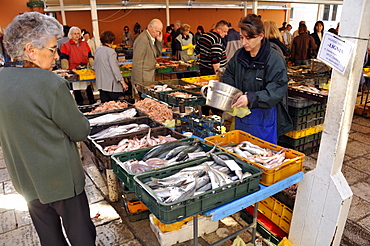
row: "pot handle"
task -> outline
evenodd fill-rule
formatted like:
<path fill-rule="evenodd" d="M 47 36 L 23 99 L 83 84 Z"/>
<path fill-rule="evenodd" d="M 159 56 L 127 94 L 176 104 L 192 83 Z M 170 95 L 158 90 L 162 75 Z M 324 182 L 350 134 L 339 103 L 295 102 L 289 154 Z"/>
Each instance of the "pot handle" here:
<path fill-rule="evenodd" d="M 204 98 L 208 98 L 207 97 L 204 93 L 205 89 L 209 88 L 210 86 L 211 85 L 206 85 L 201 88 L 201 93 Z"/>

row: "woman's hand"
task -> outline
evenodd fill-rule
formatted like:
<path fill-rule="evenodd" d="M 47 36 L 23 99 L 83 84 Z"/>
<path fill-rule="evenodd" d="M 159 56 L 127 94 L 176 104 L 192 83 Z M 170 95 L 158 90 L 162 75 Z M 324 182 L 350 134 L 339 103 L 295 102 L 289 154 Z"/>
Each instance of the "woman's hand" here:
<path fill-rule="evenodd" d="M 128 90 L 128 85 L 124 82 L 126 81 L 121 80 L 123 81 L 120 81 L 121 84 L 123 89 L 126 91 Z"/>
<path fill-rule="evenodd" d="M 249 102 L 247 96 L 243 94 L 244 95 L 240 95 L 236 100 L 236 102 L 231 105 L 232 109 L 234 107 L 240 108 L 241 107 L 245 107 L 247 106 Z M 238 96 L 237 94 L 236 96 Z"/>

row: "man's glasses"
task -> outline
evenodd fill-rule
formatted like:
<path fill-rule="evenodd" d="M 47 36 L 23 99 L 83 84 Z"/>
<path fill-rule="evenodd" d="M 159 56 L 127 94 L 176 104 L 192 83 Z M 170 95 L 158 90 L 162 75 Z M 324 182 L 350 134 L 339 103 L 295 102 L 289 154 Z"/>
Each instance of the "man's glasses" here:
<path fill-rule="evenodd" d="M 58 48 L 59 47 L 44 47 L 49 50 L 54 54 L 55 54 Z"/>

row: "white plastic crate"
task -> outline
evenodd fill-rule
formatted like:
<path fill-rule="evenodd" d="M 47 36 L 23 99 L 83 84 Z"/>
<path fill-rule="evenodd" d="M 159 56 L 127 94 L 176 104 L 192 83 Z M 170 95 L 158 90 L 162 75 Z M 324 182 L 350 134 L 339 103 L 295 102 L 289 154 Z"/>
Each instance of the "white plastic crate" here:
<path fill-rule="evenodd" d="M 187 241 L 193 238 L 193 220 L 184 225 L 182 228 L 176 231 L 172 231 L 163 233 L 154 223 L 153 219 L 154 215 L 150 213 L 149 218 L 150 222 L 150 226 L 152 230 L 156 236 L 160 245 L 163 246 L 170 246 L 179 243 Z M 212 221 L 211 217 L 207 216 L 201 216 L 198 220 L 198 236 L 211 233 L 218 229 L 218 221 Z"/>

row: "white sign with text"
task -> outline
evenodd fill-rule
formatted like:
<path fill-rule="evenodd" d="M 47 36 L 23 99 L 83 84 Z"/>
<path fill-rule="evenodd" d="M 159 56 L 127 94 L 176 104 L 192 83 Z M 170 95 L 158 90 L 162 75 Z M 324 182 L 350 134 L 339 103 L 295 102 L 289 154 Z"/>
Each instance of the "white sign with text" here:
<path fill-rule="evenodd" d="M 343 39 L 336 35 L 329 32 L 325 32 L 321 43 L 317 58 L 324 62 L 328 65 L 340 72 L 342 75 L 344 74 L 349 61 L 349 59 L 352 53 L 353 48 L 353 44 L 348 41 Z"/>

